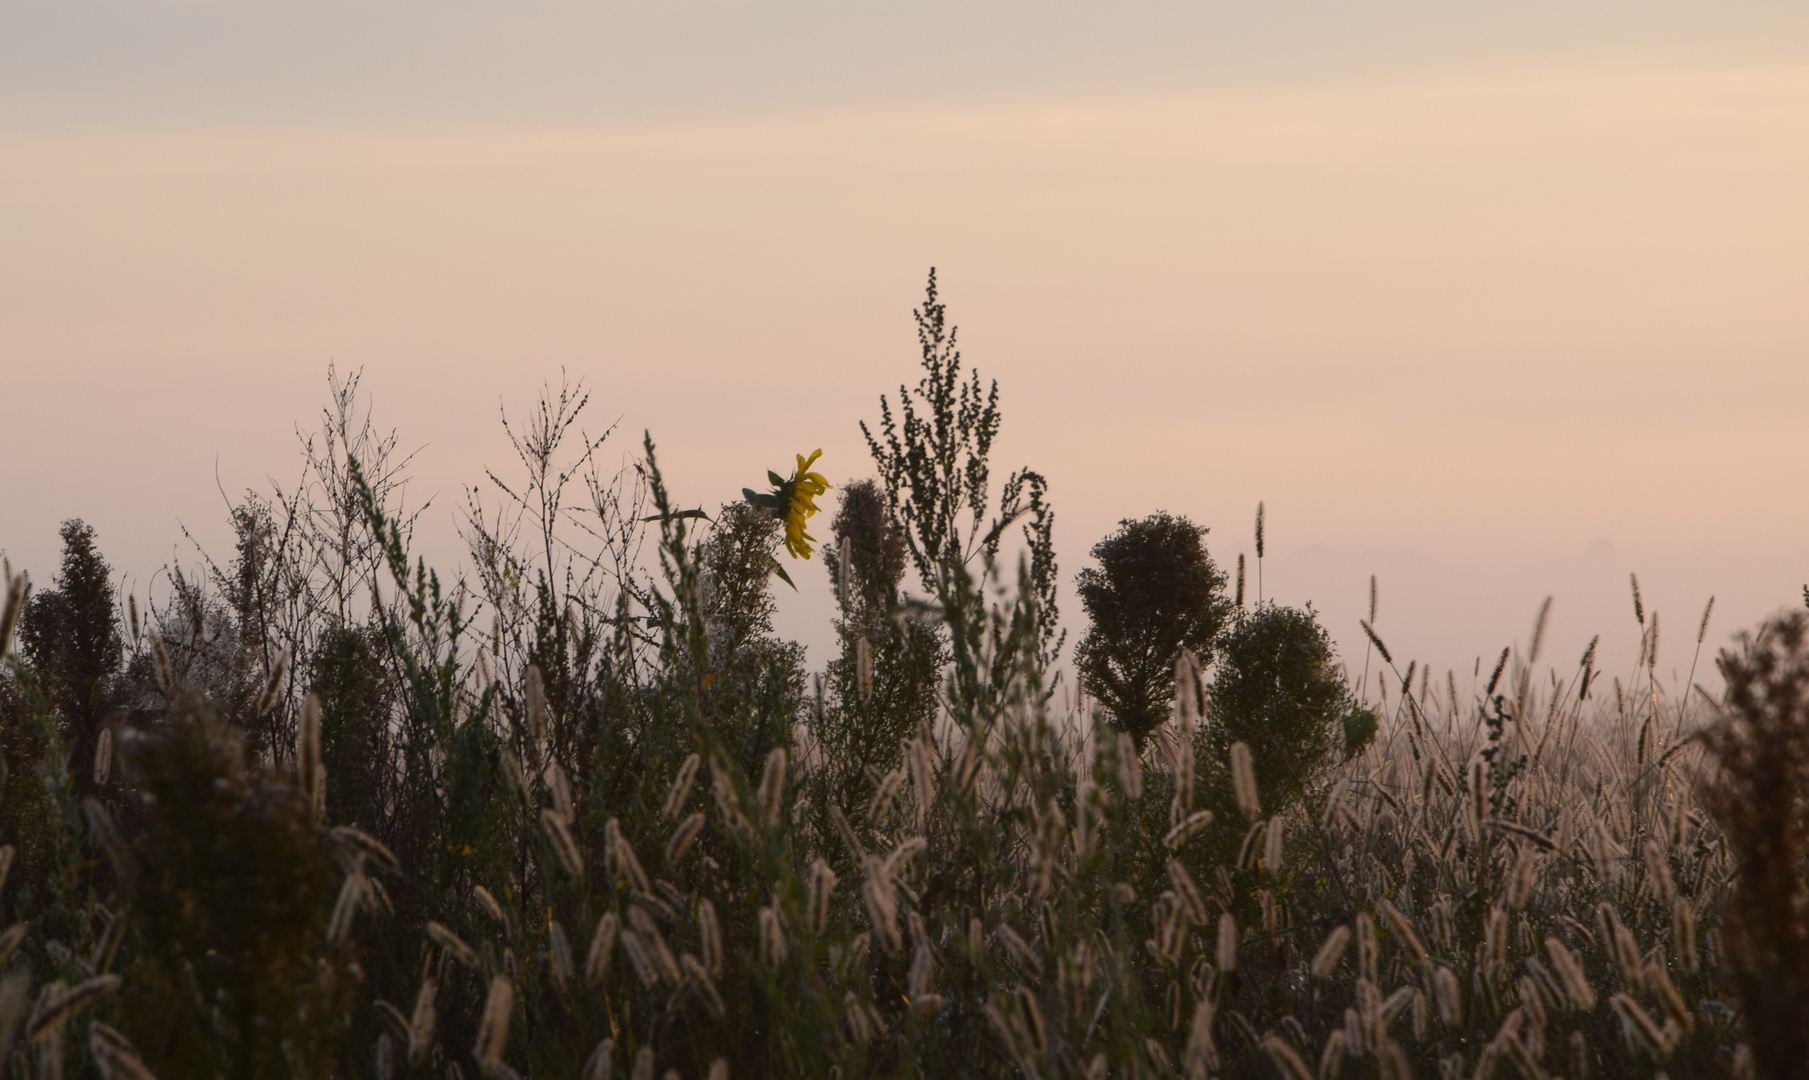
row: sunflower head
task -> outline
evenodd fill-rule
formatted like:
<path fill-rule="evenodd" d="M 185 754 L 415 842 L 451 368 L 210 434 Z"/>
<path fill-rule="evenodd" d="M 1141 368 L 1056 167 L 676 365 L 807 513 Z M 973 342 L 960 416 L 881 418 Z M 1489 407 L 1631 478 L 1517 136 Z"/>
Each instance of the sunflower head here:
<path fill-rule="evenodd" d="M 794 558 L 808 559 L 813 555 L 815 539 L 806 532 L 805 523 L 820 510 L 815 503 L 816 497 L 826 492 L 830 485 L 821 474 L 809 470 L 822 453 L 819 448 L 807 458 L 801 454 L 796 456 L 796 468 L 789 478 L 770 471 L 768 475 L 775 488 L 771 493 L 757 493 L 750 489 L 744 489 L 743 493 L 748 503 L 771 510 L 784 522 L 785 547 Z"/>

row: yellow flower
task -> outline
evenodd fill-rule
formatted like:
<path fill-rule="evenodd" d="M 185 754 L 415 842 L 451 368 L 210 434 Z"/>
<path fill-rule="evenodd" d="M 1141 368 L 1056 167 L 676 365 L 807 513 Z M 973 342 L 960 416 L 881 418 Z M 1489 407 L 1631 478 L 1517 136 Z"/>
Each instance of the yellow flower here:
<path fill-rule="evenodd" d="M 819 512 L 814 500 L 830 487 L 824 476 L 809 469 L 823 452 L 819 449 L 807 458 L 801 454 L 796 456 L 797 466 L 792 476 L 787 479 L 769 471 L 769 479 L 775 486 L 771 493 L 757 493 L 745 488 L 743 493 L 750 504 L 771 510 L 784 522 L 785 548 L 795 558 L 809 559 L 813 554 L 815 539 L 808 534 L 805 527 L 808 518 Z"/>
<path fill-rule="evenodd" d="M 805 522 L 819 511 L 813 500 L 826 491 L 830 485 L 820 474 L 808 470 L 821 454 L 820 448 L 807 459 L 801 454 L 796 456 L 797 469 L 787 483 L 791 487 L 789 503 L 785 515 L 785 546 L 794 557 L 809 559 L 813 552 L 814 539 L 805 530 Z"/>

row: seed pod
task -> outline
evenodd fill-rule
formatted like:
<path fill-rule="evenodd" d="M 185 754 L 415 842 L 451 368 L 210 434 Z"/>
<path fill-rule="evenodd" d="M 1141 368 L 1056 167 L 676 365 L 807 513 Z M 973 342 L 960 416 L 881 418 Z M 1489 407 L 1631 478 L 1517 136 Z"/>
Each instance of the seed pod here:
<path fill-rule="evenodd" d="M 668 818 L 674 817 L 682 809 L 690 794 L 701 760 L 698 754 L 692 753 L 682 763 L 668 791 L 663 807 L 663 815 Z"/>
<path fill-rule="evenodd" d="M 583 860 L 582 855 L 568 829 L 565 819 L 554 810 L 548 809 L 541 812 L 541 822 L 559 863 L 570 877 L 581 880 L 583 875 Z"/>
<path fill-rule="evenodd" d="M 1251 753 L 1248 746 L 1240 740 L 1232 745 L 1229 755 L 1232 769 L 1235 800 L 1246 818 L 1254 821 L 1260 809 Z"/>
<path fill-rule="evenodd" d="M 1168 875 L 1182 903 L 1182 909 L 1194 924 L 1204 924 L 1207 920 L 1207 911 L 1196 887 L 1186 870 L 1178 860 L 1170 858 L 1167 863 Z"/>
<path fill-rule="evenodd" d="M 608 911 L 601 916 L 594 930 L 587 956 L 585 974 L 587 983 L 594 985 L 601 981 L 606 969 L 617 938 L 618 930 L 618 919 L 615 911 Z"/>
<path fill-rule="evenodd" d="M 769 753 L 764 767 L 762 781 L 757 794 L 757 800 L 762 808 L 766 824 L 770 827 L 779 823 L 785 786 L 786 766 L 786 755 L 783 748 L 776 748 Z"/>
<path fill-rule="evenodd" d="M 831 896 L 836 880 L 836 875 L 825 860 L 818 858 L 813 863 L 810 870 L 807 899 L 807 904 L 812 932 L 820 937 L 825 931 L 829 914 Z"/>
<path fill-rule="evenodd" d="M 91 1024 L 89 1041 L 90 1049 L 103 1080 L 156 1080 L 155 1076 L 143 1062 L 139 1054 L 122 1033 L 102 1022 L 96 1021 Z"/>
<path fill-rule="evenodd" d="M 41 992 L 26 1029 L 27 1037 L 33 1040 L 41 1040 L 56 1032 L 72 1014 L 119 987 L 124 980 L 117 974 L 104 974 L 86 980 L 71 987 L 66 987 L 55 981 Z"/>
<path fill-rule="evenodd" d="M 1310 971 L 1315 977 L 1328 977 L 1336 967 L 1347 948 L 1351 935 L 1349 927 L 1345 925 L 1339 925 L 1328 933 L 1310 963 Z"/>
<path fill-rule="evenodd" d="M 777 913 L 771 906 L 760 908 L 757 918 L 762 961 L 771 969 L 776 970 L 784 963 L 786 955 L 786 945 Z"/>
<path fill-rule="evenodd" d="M 1283 1038 L 1273 1033 L 1264 1037 L 1259 1044 L 1260 1049 L 1268 1056 L 1276 1068 L 1286 1080 L 1314 1080 L 1312 1074 L 1292 1046 Z"/>
<path fill-rule="evenodd" d="M 1580 1011 L 1588 1011 L 1595 1006 L 1595 994 L 1579 962 L 1567 947 L 1555 937 L 1546 937 L 1545 944 L 1553 969 L 1573 1008 Z"/>
<path fill-rule="evenodd" d="M 568 938 L 559 920 L 551 920 L 548 930 L 551 971 L 558 989 L 562 992 L 567 988 L 574 976 L 574 965 Z"/>
<path fill-rule="evenodd" d="M 668 866 L 675 866 L 688 850 L 707 822 L 703 813 L 692 813 L 672 833 L 665 850 L 665 861 Z"/>
<path fill-rule="evenodd" d="M 1424 963 L 1428 955 L 1410 920 L 1385 899 L 1378 902 L 1378 908 L 1398 944 L 1412 959 L 1416 964 Z"/>
<path fill-rule="evenodd" d="M 722 968 L 722 948 L 720 927 L 713 904 L 707 897 L 698 901 L 697 917 L 703 966 L 713 976 L 720 975 Z"/>
<path fill-rule="evenodd" d="M 473 896 L 479 907 L 494 921 L 506 925 L 506 917 L 500 905 L 493 895 L 487 889 L 480 885 L 473 888 Z"/>
<path fill-rule="evenodd" d="M 436 1000 L 437 996 L 437 982 L 430 976 L 423 979 L 408 1025 L 407 1059 L 411 1067 L 420 1067 L 431 1047 L 437 1018 Z"/>
<path fill-rule="evenodd" d="M 586 1061 L 579 1080 L 612 1080 L 613 1066 L 613 1055 L 615 1044 L 613 1039 L 605 1038 L 598 1043 Z"/>
<path fill-rule="evenodd" d="M 477 952 L 458 935 L 449 928 L 436 921 L 431 921 L 426 924 L 426 934 L 433 942 L 464 966 L 474 971 L 481 971 L 481 963 Z"/>

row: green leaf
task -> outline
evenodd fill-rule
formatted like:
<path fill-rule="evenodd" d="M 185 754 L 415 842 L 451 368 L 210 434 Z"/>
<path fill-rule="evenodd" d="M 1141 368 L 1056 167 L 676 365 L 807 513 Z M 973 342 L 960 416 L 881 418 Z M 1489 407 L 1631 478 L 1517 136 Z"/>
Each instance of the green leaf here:
<path fill-rule="evenodd" d="M 1377 714 L 1366 708 L 1358 707 L 1351 710 L 1343 719 L 1346 758 L 1353 757 L 1369 745 L 1375 738 L 1379 724 Z"/>
<path fill-rule="evenodd" d="M 783 565 L 774 560 L 773 570 L 776 575 L 796 592 L 797 588 Z"/>
<path fill-rule="evenodd" d="M 769 479 L 774 485 L 782 487 L 786 483 L 786 479 L 775 472 L 768 470 Z"/>
<path fill-rule="evenodd" d="M 701 519 L 707 521 L 711 520 L 700 507 L 692 510 L 676 511 L 644 517 L 642 522 L 655 522 L 686 519 Z"/>

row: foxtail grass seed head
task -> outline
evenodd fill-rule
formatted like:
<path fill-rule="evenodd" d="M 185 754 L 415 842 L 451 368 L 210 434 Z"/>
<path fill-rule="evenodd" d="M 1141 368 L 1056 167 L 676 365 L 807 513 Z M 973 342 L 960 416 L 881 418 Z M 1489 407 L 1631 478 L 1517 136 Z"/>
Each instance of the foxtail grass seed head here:
<path fill-rule="evenodd" d="M 1697 947 L 1694 908 L 1689 898 L 1680 894 L 1675 898 L 1672 908 L 1672 950 L 1687 972 L 1695 973 L 1699 968 L 1699 957 Z"/>
<path fill-rule="evenodd" d="M 761 959 L 768 968 L 775 971 L 783 965 L 787 953 L 786 944 L 778 914 L 773 907 L 767 906 L 760 909 L 757 918 Z"/>
<path fill-rule="evenodd" d="M 545 738 L 547 707 L 543 677 L 539 667 L 535 665 L 529 665 L 526 676 L 527 717 L 530 736 L 536 746 Z"/>
<path fill-rule="evenodd" d="M 18 965 L 0 977 L 0 1060 L 5 1060 L 11 1049 L 24 1015 L 32 984 L 32 977 L 27 965 Z"/>
<path fill-rule="evenodd" d="M 654 1080 L 655 1060 L 653 1049 L 644 1045 L 637 1053 L 631 1071 L 631 1080 Z"/>
<path fill-rule="evenodd" d="M 554 810 L 548 809 L 541 812 L 542 826 L 558 862 L 568 875 L 575 880 L 582 880 L 584 864 L 582 855 L 563 818 Z"/>
<path fill-rule="evenodd" d="M 1385 663 L 1392 663 L 1392 657 L 1387 648 L 1367 620 L 1359 620 L 1359 624 L 1364 631 L 1371 645 L 1373 645 Z"/>
<path fill-rule="evenodd" d="M 609 871 L 617 877 L 624 880 L 636 891 L 651 895 L 652 885 L 631 845 L 622 832 L 619 819 L 611 818 L 605 823 L 604 838 L 605 858 Z"/>
<path fill-rule="evenodd" d="M 1263 869 L 1271 875 L 1280 873 L 1282 862 L 1283 822 L 1279 816 L 1269 819 L 1266 829 L 1263 853 Z"/>
<path fill-rule="evenodd" d="M 1201 997 L 1196 1003 L 1189 1026 L 1189 1033 L 1183 1055 L 1183 1075 L 1189 1080 L 1204 1080 L 1219 1069 L 1220 1061 L 1213 1035 L 1214 1007 L 1211 998 Z"/>
<path fill-rule="evenodd" d="M 928 739 L 920 736 L 911 740 L 908 745 L 908 754 L 915 786 L 917 827 L 920 831 L 927 828 L 928 816 L 934 801 L 934 770 L 931 747 Z"/>
<path fill-rule="evenodd" d="M 1664 851 L 1655 840 L 1648 840 L 1643 849 L 1644 860 L 1649 883 L 1661 902 L 1668 907 L 1677 893 Z"/>
<path fill-rule="evenodd" d="M 278 657 L 268 673 L 262 689 L 254 707 L 255 715 L 261 717 L 270 713 L 277 703 L 290 661 L 290 653 L 285 649 Z"/>
<path fill-rule="evenodd" d="M 1142 792 L 1142 772 L 1141 763 L 1134 740 L 1129 733 L 1120 731 L 1116 738 L 1117 759 L 1120 785 L 1127 798 L 1134 800 L 1140 799 Z"/>
<path fill-rule="evenodd" d="M 1265 528 L 1264 524 L 1265 514 L 1264 502 L 1259 501 L 1255 522 L 1255 548 L 1256 556 L 1259 560 L 1264 557 L 1265 547 Z"/>
<path fill-rule="evenodd" d="M 1213 816 L 1211 811 L 1201 810 L 1190 814 L 1174 826 L 1164 837 L 1164 845 L 1171 851 L 1179 849 L 1190 838 L 1211 823 Z"/>
<path fill-rule="evenodd" d="M 111 773 L 113 742 L 113 732 L 111 728 L 103 728 L 98 736 L 93 767 L 93 776 L 96 787 L 105 788 Z"/>
<path fill-rule="evenodd" d="M 1335 969 L 1342 958 L 1350 941 L 1351 933 L 1348 925 L 1340 925 L 1333 928 L 1326 936 L 1311 961 L 1310 970 L 1313 975 L 1321 978 L 1328 977 Z"/>
<path fill-rule="evenodd" d="M 1377 575 L 1371 574 L 1369 581 L 1368 623 L 1373 624 L 1376 619 L 1378 596 L 1378 590 Z"/>
<path fill-rule="evenodd" d="M 1242 609 L 1245 605 L 1246 558 L 1241 551 L 1238 556 L 1236 576 L 1235 597 L 1236 608 Z"/>
<path fill-rule="evenodd" d="M 115 1028 L 97 1020 L 90 1025 L 89 1047 L 102 1080 L 156 1080 L 155 1074 L 145 1065 L 138 1052 L 127 1038 Z"/>
<path fill-rule="evenodd" d="M 818 857 L 811 865 L 808 884 L 807 907 L 813 934 L 820 937 L 827 928 L 831 899 L 836 880 L 836 876 L 826 860 Z"/>
<path fill-rule="evenodd" d="M 16 849 L 11 843 L 0 847 L 0 894 L 3 894 L 5 885 L 16 854 Z"/>
<path fill-rule="evenodd" d="M 572 954 L 568 937 L 559 921 L 555 919 L 550 922 L 548 930 L 550 967 L 558 988 L 563 992 L 571 983 L 575 974 Z"/>
<path fill-rule="evenodd" d="M 665 861 L 668 866 L 676 866 L 683 857 L 706 823 L 706 817 L 701 813 L 692 813 L 671 834 L 665 849 Z"/>
<path fill-rule="evenodd" d="M 40 995 L 26 1026 L 27 1037 L 33 1041 L 43 1040 L 57 1032 L 74 1013 L 118 989 L 124 982 L 120 975 L 111 973 L 96 976 L 71 986 L 54 983 L 47 985 Z"/>
<path fill-rule="evenodd" d="M 568 827 L 575 823 L 575 810 L 570 782 L 561 766 L 555 761 L 549 761 L 544 775 L 553 810 L 561 817 Z"/>
<path fill-rule="evenodd" d="M 701 756 L 692 752 L 682 763 L 668 791 L 663 807 L 663 815 L 667 818 L 675 817 L 685 804 L 691 791 L 696 775 L 701 763 Z"/>
<path fill-rule="evenodd" d="M 1167 863 L 1168 875 L 1175 888 L 1175 892 L 1188 919 L 1195 924 L 1204 924 L 1207 920 L 1207 912 L 1198 890 L 1184 866 L 1176 859 L 1170 858 Z"/>
<path fill-rule="evenodd" d="M 1529 652 L 1526 663 L 1529 668 L 1536 664 L 1541 653 L 1554 597 L 1548 595 L 1542 602 L 1533 627 Z"/>
<path fill-rule="evenodd" d="M 479 885 L 473 888 L 473 897 L 480 909 L 490 918 L 499 924 L 506 925 L 507 920 L 503 909 L 490 891 L 483 886 Z"/>
<path fill-rule="evenodd" d="M 702 965 L 713 978 L 722 974 L 723 952 L 721 930 L 713 903 L 707 897 L 698 901 L 697 917 Z"/>
<path fill-rule="evenodd" d="M 1378 908 L 1396 943 L 1416 964 L 1422 964 L 1427 960 L 1428 955 L 1410 920 L 1391 903 L 1384 898 L 1378 904 Z"/>
<path fill-rule="evenodd" d="M 613 1080 L 613 1072 L 615 1041 L 611 1038 L 605 1038 L 599 1042 L 585 1062 L 579 1080 Z"/>
<path fill-rule="evenodd" d="M 1441 964 L 1436 966 L 1432 979 L 1434 1000 L 1441 1020 L 1448 1029 L 1456 1030 L 1462 1023 L 1462 1001 L 1460 987 L 1455 973 L 1447 966 Z"/>
<path fill-rule="evenodd" d="M 1280 1035 L 1270 1034 L 1263 1037 L 1259 1044 L 1260 1048 L 1285 1080 L 1316 1080 L 1295 1049 Z"/>
<path fill-rule="evenodd" d="M 913 951 L 912 960 L 907 980 L 907 996 L 914 999 L 929 991 L 931 974 L 931 954 L 929 946 L 925 943 L 917 945 Z"/>
<path fill-rule="evenodd" d="M 1182 647 L 1175 660 L 1176 716 L 1180 730 L 1180 743 L 1190 746 L 1191 734 L 1198 725 L 1200 718 L 1200 664 L 1192 649 Z"/>
<path fill-rule="evenodd" d="M 1238 934 L 1235 918 L 1228 912 L 1222 912 L 1218 921 L 1216 949 L 1216 958 L 1219 970 L 1229 972 L 1237 970 Z"/>
<path fill-rule="evenodd" d="M 320 700 L 315 694 L 309 693 L 303 701 L 298 727 L 298 785 L 309 806 L 314 821 L 323 820 L 325 811 L 325 772 L 321 753 L 320 722 Z"/>
<path fill-rule="evenodd" d="M 1175 741 L 1174 774 L 1176 809 L 1175 818 L 1180 819 L 1191 811 L 1194 795 L 1196 764 L 1191 728 Z"/>
<path fill-rule="evenodd" d="M 477 952 L 461 937 L 447 926 L 436 921 L 431 921 L 426 924 L 425 932 L 431 941 L 458 962 L 472 971 L 481 971 L 482 965 Z"/>
<path fill-rule="evenodd" d="M 870 701 L 873 694 L 873 668 L 871 644 L 865 633 L 856 638 L 856 687 L 858 695 L 863 702 Z"/>
<path fill-rule="evenodd" d="M 593 932 L 587 954 L 585 969 L 585 981 L 593 986 L 601 981 L 605 974 L 618 936 L 619 926 L 618 915 L 613 911 L 607 911 L 600 918 Z"/>
<path fill-rule="evenodd" d="M 327 936 L 328 944 L 337 945 L 347 940 L 358 910 L 365 905 L 368 888 L 368 880 L 361 870 L 354 870 L 345 877 L 329 918 Z"/>
<path fill-rule="evenodd" d="M 1641 626 L 1645 626 L 1645 612 L 1638 580 L 1636 572 L 1630 572 L 1630 584 L 1636 619 Z"/>
<path fill-rule="evenodd" d="M 1508 911 L 1519 911 L 1528 900 L 1537 872 L 1538 862 L 1537 848 L 1532 845 L 1525 845 L 1522 850 L 1510 874 L 1506 898 Z"/>
<path fill-rule="evenodd" d="M 757 797 L 768 827 L 776 826 L 780 820 L 786 780 L 786 754 L 783 748 L 775 748 L 767 756 Z"/>
<path fill-rule="evenodd" d="M 1484 696 L 1485 698 L 1493 696 L 1500 681 L 1511 653 L 1511 648 L 1504 648 L 1493 670 L 1487 685 Z"/>
<path fill-rule="evenodd" d="M 425 1060 L 432 1046 L 437 1020 L 437 982 L 429 975 L 422 980 L 408 1024 L 406 1058 L 411 1067 L 418 1068 Z"/>
<path fill-rule="evenodd" d="M 1357 947 L 1358 971 L 1360 977 L 1373 984 L 1378 980 L 1379 945 L 1375 930 L 1374 918 L 1367 912 L 1359 912 L 1355 919 L 1354 930 L 1354 937 Z"/>
<path fill-rule="evenodd" d="M 1250 748 L 1240 740 L 1232 745 L 1229 752 L 1235 799 L 1240 809 L 1247 819 L 1255 820 L 1260 811 L 1257 787 Z"/>
<path fill-rule="evenodd" d="M 498 975 L 492 978 L 481 1015 L 473 1055 L 486 1074 L 498 1064 L 506 1047 L 514 1001 L 514 987 L 506 976 Z"/>

